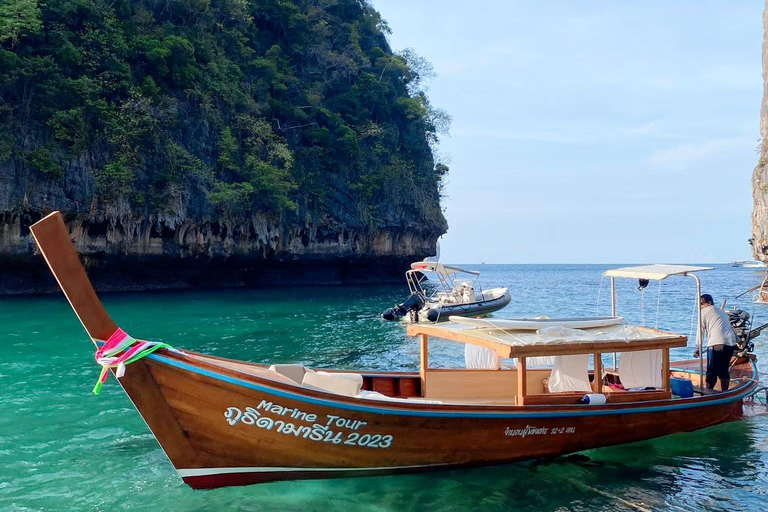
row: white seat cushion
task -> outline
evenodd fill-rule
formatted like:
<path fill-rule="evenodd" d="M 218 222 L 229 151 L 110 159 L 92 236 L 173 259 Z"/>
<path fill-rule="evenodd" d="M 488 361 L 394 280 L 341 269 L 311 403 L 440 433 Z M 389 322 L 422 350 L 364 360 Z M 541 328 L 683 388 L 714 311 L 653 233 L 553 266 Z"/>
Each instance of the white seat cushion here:
<path fill-rule="evenodd" d="M 298 384 L 301 384 L 304 376 L 307 371 L 307 368 L 299 364 L 277 364 L 269 366 L 269 370 L 276 372 L 292 380 Z"/>
<path fill-rule="evenodd" d="M 317 372 L 309 370 L 304 375 L 302 382 L 302 386 L 312 389 L 353 397 L 359 394 L 362 384 L 362 376 L 358 374 L 332 374 L 325 372 Z M 360 379 L 350 377 L 356 375 Z"/>

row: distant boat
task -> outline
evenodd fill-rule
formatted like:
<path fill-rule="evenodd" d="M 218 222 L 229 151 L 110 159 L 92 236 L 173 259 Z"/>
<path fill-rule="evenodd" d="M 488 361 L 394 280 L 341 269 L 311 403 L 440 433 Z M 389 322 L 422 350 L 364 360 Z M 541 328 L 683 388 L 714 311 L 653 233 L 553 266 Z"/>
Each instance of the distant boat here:
<path fill-rule="evenodd" d="M 730 263 L 730 267 L 754 268 L 766 268 L 766 264 L 762 262 L 753 260 L 737 260 Z"/>
<path fill-rule="evenodd" d="M 404 302 L 387 309 L 380 315 L 386 320 L 402 320 L 408 323 L 447 321 L 449 316 L 463 316 L 476 317 L 485 316 L 506 306 L 512 300 L 507 287 L 498 287 L 483 291 L 476 285 L 480 272 L 447 265 L 434 261 L 425 260 L 413 263 L 405 275 L 409 287 L 410 295 Z M 436 291 L 430 294 L 422 285 L 422 281 L 426 278 L 427 274 L 435 276 Z M 458 276 L 467 277 L 468 280 L 458 279 Z"/>

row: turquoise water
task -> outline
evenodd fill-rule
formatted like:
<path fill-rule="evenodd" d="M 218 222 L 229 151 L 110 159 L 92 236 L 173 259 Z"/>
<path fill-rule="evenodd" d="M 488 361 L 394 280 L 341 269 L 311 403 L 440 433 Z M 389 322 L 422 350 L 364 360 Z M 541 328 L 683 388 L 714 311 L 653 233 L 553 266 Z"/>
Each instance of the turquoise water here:
<path fill-rule="evenodd" d="M 388 477 L 276 483 L 196 492 L 184 485 L 118 385 L 110 378 L 97 397 L 90 392 L 98 374 L 91 345 L 62 296 L 0 298 L 0 510 L 65 510 L 302 511 L 341 509 L 351 511 L 522 510 L 766 510 L 768 495 L 768 416 L 758 415 L 717 427 L 629 445 L 593 450 L 547 463 L 522 463 L 489 468 Z M 116 322 L 134 336 L 162 340 L 182 348 L 258 362 L 297 362 L 318 367 L 416 370 L 418 358 L 418 343 L 405 337 L 403 326 L 379 320 L 378 313 L 406 296 L 404 286 L 310 287 L 270 290 L 232 290 L 104 295 L 102 299 Z M 609 314 L 609 281 L 599 278 L 606 265 L 484 265 L 468 267 L 483 271 L 482 286 L 509 285 L 513 301 L 498 317 L 595 315 L 600 297 L 600 314 Z M 692 279 L 671 278 L 659 288 L 652 282 L 643 295 L 645 314 L 640 313 L 641 295 L 634 282 L 618 281 L 619 313 L 631 321 L 688 334 L 695 305 Z M 701 274 L 703 290 L 752 312 L 756 324 L 768 322 L 768 306 L 751 305 L 748 296 L 737 302 L 730 298 L 760 282 L 762 272 L 719 266 L 714 271 Z M 456 367 L 464 361 L 461 349 L 446 342 L 435 347 L 430 364 Z M 768 336 L 758 339 L 757 354 L 768 355 Z M 677 357 L 687 357 L 691 350 L 678 349 Z M 752 407 L 750 411 L 765 412 L 765 407 Z"/>

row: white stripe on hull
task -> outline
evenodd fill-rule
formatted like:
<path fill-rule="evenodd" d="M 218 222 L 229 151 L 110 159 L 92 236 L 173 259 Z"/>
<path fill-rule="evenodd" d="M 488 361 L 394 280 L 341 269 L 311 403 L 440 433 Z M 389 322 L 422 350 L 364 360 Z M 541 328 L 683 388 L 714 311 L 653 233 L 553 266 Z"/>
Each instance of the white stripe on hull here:
<path fill-rule="evenodd" d="M 282 472 L 329 472 L 352 471 L 376 471 L 399 470 L 445 466 L 446 463 L 435 464 L 389 467 L 355 467 L 337 468 L 305 467 L 240 467 L 206 468 L 177 469 L 177 473 L 182 477 L 206 476 L 211 475 L 237 473 L 259 473 Z"/>

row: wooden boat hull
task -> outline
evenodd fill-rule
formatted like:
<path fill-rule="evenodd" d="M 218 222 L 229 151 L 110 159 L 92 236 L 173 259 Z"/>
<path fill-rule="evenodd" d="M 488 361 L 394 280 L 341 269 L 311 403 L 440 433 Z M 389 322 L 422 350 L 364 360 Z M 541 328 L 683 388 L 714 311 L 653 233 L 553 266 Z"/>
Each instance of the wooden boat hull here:
<path fill-rule="evenodd" d="M 218 369 L 175 354 L 152 355 L 144 364 L 178 428 L 155 427 L 147 421 L 162 447 L 185 442 L 188 446 L 180 456 L 168 455 L 184 482 L 196 489 L 284 480 L 362 476 L 498 464 L 565 454 L 582 450 L 648 439 L 683 431 L 691 431 L 723 422 L 740 415 L 741 401 L 754 387 L 747 383 L 725 393 L 705 397 L 595 406 L 478 406 L 379 401 L 340 397 L 258 378 L 239 372 Z M 142 414 L 142 396 L 131 397 Z M 133 377 L 128 374 L 120 380 L 127 382 Z M 184 439 L 173 439 L 181 433 Z"/>
<path fill-rule="evenodd" d="M 729 420 L 740 413 L 742 400 L 757 389 L 755 362 L 746 359 L 733 369 L 739 384 L 724 393 L 680 399 L 652 399 L 630 402 L 620 400 L 603 405 L 567 404 L 515 405 L 512 392 L 506 402 L 497 399 L 492 406 L 473 403 L 436 403 L 415 399 L 379 401 L 338 395 L 306 388 L 260 365 L 165 349 L 161 349 L 128 365 L 119 381 L 185 483 L 197 489 L 281 480 L 371 475 L 486 465 L 565 454 L 586 449 L 637 441 L 702 428 Z M 97 346 L 118 330 L 91 288 L 60 214 L 54 213 L 30 227 L 42 253 L 81 323 Z M 419 374 L 383 372 L 365 375 L 374 391 L 392 389 L 392 396 L 419 397 Z M 625 394 L 633 400 L 639 395 Z"/>

